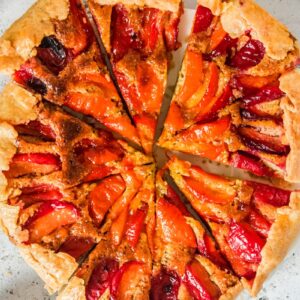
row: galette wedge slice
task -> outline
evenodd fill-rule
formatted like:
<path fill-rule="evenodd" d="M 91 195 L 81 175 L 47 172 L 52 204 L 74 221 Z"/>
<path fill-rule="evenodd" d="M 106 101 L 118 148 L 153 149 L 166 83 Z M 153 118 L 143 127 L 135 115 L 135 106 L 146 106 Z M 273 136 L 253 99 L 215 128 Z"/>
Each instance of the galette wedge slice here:
<path fill-rule="evenodd" d="M 148 299 L 150 289 L 152 265 L 152 256 L 154 237 L 155 218 L 154 205 L 154 167 L 135 169 L 135 179 L 129 181 L 135 182 L 135 188 L 129 189 L 109 208 L 105 222 L 101 229 L 103 235 L 100 242 L 80 268 L 76 272 L 67 285 L 58 296 L 58 299 L 76 299 L 81 300 L 86 299 L 90 300 L 103 299 Z"/>
<path fill-rule="evenodd" d="M 167 1 L 113 1 L 91 0 L 88 3 L 95 21 L 98 26 L 104 46 L 109 56 L 115 77 L 132 116 L 137 127 L 140 139 L 143 147 L 148 154 L 152 151 L 157 121 L 160 111 L 167 83 L 167 75 L 171 52 L 180 46 L 177 40 L 178 34 L 180 17 L 182 13 L 182 5 L 181 0 Z"/>
<path fill-rule="evenodd" d="M 163 178 L 164 169 L 157 174 L 156 183 L 157 196 L 156 207 L 156 220 L 155 247 L 152 280 L 150 298 L 154 300 L 175 299 L 195 299 L 200 300 L 207 299 L 233 299 L 238 295 L 242 288 L 239 278 L 234 275 L 227 260 L 218 249 L 215 242 L 199 221 L 190 214 L 185 205 L 172 188 Z"/>
<path fill-rule="evenodd" d="M 109 132 L 102 130 L 96 130 L 82 121 L 62 111 L 59 107 L 51 105 L 14 83 L 9 83 L 0 95 L 0 120 L 12 124 L 15 149 L 15 153 L 9 163 L 9 170 L 4 171 L 7 178 L 17 178 L 23 176 L 37 176 L 59 171 L 63 173 L 63 181 L 67 186 L 71 186 L 105 177 L 111 174 L 118 173 L 122 168 L 149 164 L 153 160 L 129 146 L 126 142 L 115 139 Z"/>
<path fill-rule="evenodd" d="M 80 0 L 67 0 L 59 1 L 39 0 L 17 21 L 8 29 L 0 39 L 2 47 L 0 53 L 1 70 L 10 72 L 17 83 L 25 87 L 32 92 L 42 95 L 46 99 L 58 105 L 67 107 L 86 116 L 92 117 L 111 130 L 118 133 L 125 138 L 139 145 L 140 143 L 136 129 L 132 123 L 113 83 L 110 78 L 107 68 L 101 57 L 101 53 L 95 39 L 94 34 Z"/>
<path fill-rule="evenodd" d="M 172 177 L 189 202 L 198 213 L 209 225 L 222 253 L 229 262 L 236 275 L 240 277 L 244 285 L 254 296 L 258 293 L 266 279 L 274 268 L 283 260 L 294 240 L 299 232 L 300 226 L 299 193 L 285 190 L 260 183 L 231 179 L 207 173 L 198 167 L 194 166 L 187 162 L 172 158 L 168 164 L 168 168 Z"/>
<path fill-rule="evenodd" d="M 249 171 L 258 176 L 279 177 L 291 182 L 300 182 L 299 170 L 294 166 L 298 164 L 298 135 L 297 126 L 299 110 L 299 71 L 295 70 L 299 52 L 297 41 L 286 28 L 251 0 L 209 1 L 199 0 L 193 26 L 174 97 L 172 101 L 159 144 L 164 148 L 193 154 Z"/>

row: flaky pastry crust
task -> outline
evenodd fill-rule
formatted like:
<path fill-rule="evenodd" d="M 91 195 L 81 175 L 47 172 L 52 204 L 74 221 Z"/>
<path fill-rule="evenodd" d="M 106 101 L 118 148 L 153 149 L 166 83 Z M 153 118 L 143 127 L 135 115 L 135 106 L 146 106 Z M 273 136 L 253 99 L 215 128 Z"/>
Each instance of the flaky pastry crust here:
<path fill-rule="evenodd" d="M 53 20 L 63 20 L 67 18 L 69 10 L 69 0 L 39 0 L 19 19 L 6 31 L 0 39 L 0 71 L 5 72 L 10 74 L 14 72 L 14 70 L 18 69 L 22 63 L 35 54 L 33 50 L 35 47 L 39 45 L 44 36 L 48 36 L 54 33 L 54 25 Z"/>
<path fill-rule="evenodd" d="M 285 130 L 286 137 L 289 143 L 291 150 L 287 158 L 286 169 L 286 175 L 285 179 L 291 182 L 299 182 L 300 174 L 299 166 L 300 148 L 300 86 L 296 83 L 300 82 L 300 71 L 296 69 L 283 75 L 280 79 L 280 89 L 286 93 L 286 97 L 281 103 L 281 107 L 283 110 L 283 118 Z"/>
<path fill-rule="evenodd" d="M 252 286 L 250 290 L 252 296 L 256 296 L 260 290 L 264 282 L 274 268 L 278 266 L 282 262 L 288 251 L 291 246 L 299 233 L 300 229 L 300 194 L 295 192 L 291 194 L 290 207 L 285 207 L 278 209 L 276 219 L 271 228 L 270 232 L 269 232 L 267 241 L 261 253 L 262 259 L 257 271 L 255 279 Z"/>
<path fill-rule="evenodd" d="M 57 298 L 57 300 L 86 300 L 85 291 L 85 284 L 83 279 L 76 276 L 73 276 L 69 281 L 67 286 L 60 292 Z"/>
<path fill-rule="evenodd" d="M 23 88 L 19 86 L 16 83 L 12 82 L 5 86 L 0 96 L 0 120 L 8 122 L 13 125 L 20 124 L 36 119 L 38 111 L 37 112 L 36 104 L 38 103 L 39 99 Z"/>
<path fill-rule="evenodd" d="M 33 268 L 46 284 L 45 287 L 51 295 L 52 294 L 59 290 L 62 286 L 66 284 L 78 266 L 74 258 L 67 254 L 62 252 L 56 253 L 54 251 L 46 249 L 38 244 L 33 244 L 29 246 L 24 246 L 19 248 L 21 254 L 25 261 Z"/>
<path fill-rule="evenodd" d="M 220 15 L 223 28 L 233 38 L 239 37 L 249 30 L 251 30 L 251 36 L 256 39 L 260 40 L 266 48 L 266 52 L 269 57 L 274 60 L 281 60 L 287 57 L 288 53 L 294 50 L 296 46 L 295 40 L 291 35 L 286 27 L 274 18 L 252 0 L 241 0 L 243 1 L 235 0 L 226 1 L 216 0 L 198 0 L 198 4 L 210 8 L 214 15 Z"/>
<path fill-rule="evenodd" d="M 20 207 L 9 205 L 7 202 L 11 192 L 6 178 L 2 171 L 8 171 L 10 162 L 17 150 L 18 142 L 18 134 L 13 126 L 3 121 L 0 125 L 0 219 L 0 225 L 3 230 L 17 246 L 28 264 L 33 268 L 46 283 L 46 288 L 50 293 L 54 293 L 63 286 L 74 272 L 78 265 L 73 257 L 64 253 L 56 253 L 37 244 L 27 245 L 21 244 L 28 239 L 28 233 L 22 230 L 18 223 Z M 5 87 L 3 92 L 0 96 L 1 102 L 0 121 L 6 120 L 13 124 L 25 123 L 37 118 L 37 107 L 38 99 L 30 95 L 27 91 L 13 83 L 10 83 Z"/>

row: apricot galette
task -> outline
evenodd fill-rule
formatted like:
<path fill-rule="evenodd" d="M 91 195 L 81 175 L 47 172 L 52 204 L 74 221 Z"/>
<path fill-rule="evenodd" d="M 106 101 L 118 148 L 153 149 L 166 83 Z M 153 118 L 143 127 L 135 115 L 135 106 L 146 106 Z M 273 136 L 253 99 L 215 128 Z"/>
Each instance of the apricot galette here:
<path fill-rule="evenodd" d="M 180 45 L 178 39 L 180 18 L 183 12 L 182 0 L 39 0 L 0 37 L 0 69 L 12 77 L 0 95 L 0 225 L 28 263 L 46 283 L 49 293 L 57 293 L 60 300 L 136 299 L 171 300 L 215 300 L 234 299 L 245 286 L 255 297 L 270 273 L 282 260 L 300 228 L 300 201 L 298 192 L 260 183 L 262 180 L 280 178 L 277 182 L 300 182 L 299 160 L 300 154 L 300 74 L 295 67 L 299 64 L 297 43 L 288 30 L 251 0 L 199 0 L 192 29 L 177 86 L 159 141 L 160 121 L 166 112 L 164 98 L 172 54 Z M 256 182 L 210 174 L 176 157 L 164 160 L 165 167 L 158 169 L 161 163 L 157 146 L 171 150 L 208 158 L 214 161 L 249 171 L 262 178 Z"/>

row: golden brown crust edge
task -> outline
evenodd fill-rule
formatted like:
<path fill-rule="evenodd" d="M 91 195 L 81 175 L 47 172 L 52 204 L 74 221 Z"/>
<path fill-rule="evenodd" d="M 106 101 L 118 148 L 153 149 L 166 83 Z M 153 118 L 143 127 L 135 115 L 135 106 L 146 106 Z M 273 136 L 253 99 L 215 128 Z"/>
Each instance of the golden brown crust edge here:
<path fill-rule="evenodd" d="M 67 254 L 62 252 L 56 253 L 37 244 L 33 244 L 29 246 L 20 246 L 19 249 L 20 253 L 29 266 L 33 268 L 45 283 L 45 287 L 50 294 L 57 292 L 61 287 L 67 283 L 69 279 L 76 270 L 78 266 L 74 258 Z"/>
<path fill-rule="evenodd" d="M 76 276 L 73 276 L 69 281 L 67 285 L 59 294 L 57 298 L 57 300 L 86 300 L 85 291 L 85 285 L 84 280 Z"/>
<path fill-rule="evenodd" d="M 266 279 L 270 274 L 283 260 L 287 253 L 289 249 L 292 245 L 300 231 L 300 193 L 293 192 L 291 196 L 291 200 L 290 207 L 285 207 L 278 210 L 278 214 L 276 220 L 271 229 L 268 236 L 267 242 L 262 251 L 262 260 L 260 264 L 253 284 L 250 292 L 253 297 L 257 295 Z"/>
<path fill-rule="evenodd" d="M 74 258 L 64 253 L 55 253 L 54 251 L 46 249 L 36 243 L 28 246 L 22 244 L 27 238 L 27 233 L 21 230 L 17 223 L 19 216 L 19 207 L 9 205 L 7 202 L 10 192 L 7 187 L 7 180 L 2 172 L 9 169 L 9 164 L 17 149 L 17 139 L 18 135 L 13 126 L 2 120 L 9 121 L 16 124 L 26 122 L 33 119 L 37 116 L 35 104 L 39 101 L 15 84 L 8 84 L 0 96 L 1 103 L 0 106 L 0 119 L 2 123 L 0 123 L 0 226 L 6 235 L 16 244 L 25 260 L 38 274 L 46 283 L 46 288 L 51 294 L 60 289 L 74 272 L 78 266 Z"/>
<path fill-rule="evenodd" d="M 287 28 L 262 8 L 253 0 L 232 0 L 224 2 L 220 0 L 198 0 L 198 4 L 210 8 L 214 15 L 220 15 L 223 28 L 231 37 L 236 38 L 243 35 L 247 30 L 251 30 L 251 36 L 255 39 L 260 40 L 264 45 L 266 49 L 266 54 L 273 60 L 282 60 L 286 58 L 289 52 L 295 50 L 296 46 L 295 39 L 292 37 Z"/>
<path fill-rule="evenodd" d="M 132 5 L 142 7 L 147 6 L 145 7 L 149 7 L 156 8 L 161 10 L 168 11 L 177 12 L 181 3 L 181 0 L 167 0 L 169 1 L 163 0 L 91 0 L 94 2 L 101 5 L 115 5 L 119 3 L 126 5 Z"/>
<path fill-rule="evenodd" d="M 40 99 L 33 95 L 29 92 L 15 83 L 11 82 L 6 85 L 3 89 L 0 95 L 0 121 L 4 121 L 14 125 L 25 123 L 31 120 L 36 120 L 38 112 L 36 106 Z"/>
<path fill-rule="evenodd" d="M 0 39 L 0 71 L 10 74 L 22 64 L 26 60 L 31 56 L 34 55 L 34 48 L 39 45 L 44 36 L 50 35 L 54 33 L 54 27 L 53 20 L 63 20 L 67 18 L 69 10 L 69 4 L 68 0 L 38 0 L 22 17 L 13 23 Z"/>
<path fill-rule="evenodd" d="M 286 173 L 285 180 L 292 182 L 300 182 L 300 170 L 299 166 L 300 148 L 300 71 L 296 69 L 283 75 L 280 79 L 280 89 L 287 94 L 285 98 L 281 103 L 281 107 L 283 110 L 283 114 L 284 126 L 287 140 L 288 140 L 291 149 L 289 154 L 287 158 L 286 169 Z"/>

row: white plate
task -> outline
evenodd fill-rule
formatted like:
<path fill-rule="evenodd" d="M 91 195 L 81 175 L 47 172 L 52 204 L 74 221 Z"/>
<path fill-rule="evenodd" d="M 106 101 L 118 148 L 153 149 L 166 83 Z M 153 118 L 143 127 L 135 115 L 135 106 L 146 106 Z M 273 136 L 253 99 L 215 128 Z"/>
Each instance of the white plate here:
<path fill-rule="evenodd" d="M 31 270 L 19 255 L 15 247 L 10 243 L 5 235 L 0 230 L 0 299 L 11 300 L 18 300 L 16 299 L 29 300 L 54 299 L 54 297 L 49 297 L 43 287 L 44 285 L 35 272 Z M 278 267 L 270 279 L 266 283 L 258 298 L 262 300 L 280 300 L 287 299 L 296 300 L 300 299 L 300 276 L 299 272 L 300 268 L 300 257 L 296 255 L 300 250 L 300 238 L 284 262 Z M 298 13 L 300 10 L 300 0 L 258 0 L 257 2 L 260 4 L 276 17 L 288 26 L 292 33 L 300 39 L 300 18 Z M 16 19 L 22 15 L 31 4 L 35 2 L 34 0 L 0 0 L 0 34 Z M 196 0 L 186 0 L 186 12 L 181 22 L 180 39 L 183 43 L 185 38 L 189 33 L 194 12 L 191 8 L 195 7 Z M 169 84 L 174 85 L 176 81 L 176 75 L 178 72 L 184 51 L 184 47 L 175 54 L 176 65 L 170 74 L 169 79 Z M 251 299 L 245 292 L 238 298 L 241 300 Z M 8 78 L 0 75 L 0 88 Z"/>

